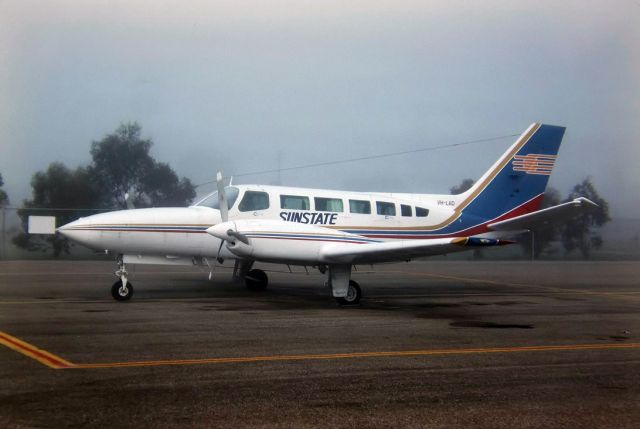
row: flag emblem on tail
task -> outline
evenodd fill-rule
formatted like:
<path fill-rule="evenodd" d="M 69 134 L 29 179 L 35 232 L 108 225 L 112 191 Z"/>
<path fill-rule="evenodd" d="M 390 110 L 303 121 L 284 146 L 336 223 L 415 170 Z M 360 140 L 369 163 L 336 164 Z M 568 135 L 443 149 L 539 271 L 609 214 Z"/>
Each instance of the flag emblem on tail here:
<path fill-rule="evenodd" d="M 528 174 L 541 175 L 550 175 L 552 171 L 556 159 L 556 155 L 532 154 L 526 155 L 515 155 L 512 163 L 514 171 L 522 171 Z"/>

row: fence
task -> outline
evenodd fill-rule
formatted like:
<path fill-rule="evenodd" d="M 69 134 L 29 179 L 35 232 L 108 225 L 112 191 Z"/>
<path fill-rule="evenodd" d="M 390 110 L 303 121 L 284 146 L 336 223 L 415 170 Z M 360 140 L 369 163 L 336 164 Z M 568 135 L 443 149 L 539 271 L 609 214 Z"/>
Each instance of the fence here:
<path fill-rule="evenodd" d="M 40 215 L 56 216 L 58 226 L 82 216 L 108 211 L 112 209 L 74 208 L 33 208 L 1 207 L 0 212 L 0 259 L 39 259 L 51 257 L 51 253 L 39 251 L 29 251 L 15 245 L 12 240 L 24 232 L 22 221 L 18 214 L 21 209 L 29 214 Z M 640 218 L 615 218 L 599 232 L 604 240 L 602 248 L 593 251 L 591 258 L 609 260 L 640 260 Z M 494 249 L 485 249 L 479 252 L 466 252 L 447 256 L 446 259 L 486 259 L 490 260 L 501 259 L 528 259 L 532 257 L 530 247 L 517 245 Z M 540 255 L 539 259 L 582 259 L 578 252 L 566 255 L 561 243 L 555 241 Z M 73 246 L 71 257 L 82 257 L 91 256 L 93 252 L 80 246 Z M 523 236 L 524 240 L 531 244 L 531 237 Z"/>
<path fill-rule="evenodd" d="M 112 210 L 113 209 L 72 208 L 42 208 L 20 207 L 2 207 L 0 210 L 0 259 L 29 259 L 42 258 L 51 256 L 42 252 L 30 251 L 20 248 L 13 243 L 14 238 L 25 232 L 23 222 L 19 215 L 21 211 L 29 215 L 56 216 L 56 226 L 60 226 L 65 223 L 79 217 Z M 86 251 L 80 250 L 80 253 L 86 253 Z"/>

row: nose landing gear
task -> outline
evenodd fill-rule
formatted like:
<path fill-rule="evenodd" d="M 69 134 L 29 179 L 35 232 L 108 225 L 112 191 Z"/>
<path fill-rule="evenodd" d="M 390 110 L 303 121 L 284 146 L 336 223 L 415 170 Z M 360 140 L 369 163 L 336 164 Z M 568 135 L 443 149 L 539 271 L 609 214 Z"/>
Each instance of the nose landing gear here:
<path fill-rule="evenodd" d="M 133 293 L 133 287 L 132 283 L 128 281 L 128 273 L 126 269 L 125 265 L 123 261 L 122 255 L 119 255 L 117 259 L 118 269 L 115 273 L 115 275 L 120 278 L 112 285 L 111 294 L 114 299 L 118 301 L 127 301 L 132 297 Z"/>
<path fill-rule="evenodd" d="M 112 296 L 115 300 L 122 301 L 126 301 L 130 299 L 133 294 L 133 286 L 129 281 L 125 284 L 122 280 L 118 280 L 112 285 L 111 292 Z"/>

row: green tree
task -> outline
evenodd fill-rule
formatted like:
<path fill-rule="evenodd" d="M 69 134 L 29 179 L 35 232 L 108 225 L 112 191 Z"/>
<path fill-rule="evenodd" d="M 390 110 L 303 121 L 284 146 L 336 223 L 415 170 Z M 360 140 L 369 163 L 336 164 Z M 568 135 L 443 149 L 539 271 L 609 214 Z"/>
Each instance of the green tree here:
<path fill-rule="evenodd" d="M 31 180 L 32 192 L 32 199 L 24 201 L 23 206 L 18 212 L 23 224 L 23 230 L 27 231 L 28 216 L 32 215 L 47 216 L 55 216 L 58 226 L 72 221 L 83 215 L 87 216 L 87 211 L 75 211 L 70 209 L 92 208 L 99 207 L 101 200 L 101 193 L 86 168 L 82 167 L 72 170 L 57 162 L 49 165 L 47 170 L 35 173 Z M 59 256 L 63 253 L 69 253 L 70 245 L 68 240 L 59 235 L 34 235 L 23 232 L 12 239 L 15 245 L 33 251 L 45 251 L 52 250 L 55 257 Z M 38 210 L 30 210 L 30 208 L 38 208 Z M 62 208 L 66 210 L 54 210 Z"/>
<path fill-rule="evenodd" d="M 562 231 L 562 240 L 564 248 L 567 253 L 577 249 L 581 252 L 584 258 L 589 258 L 592 250 L 600 248 L 603 243 L 603 239 L 598 233 L 599 228 L 611 220 L 609 214 L 609 208 L 608 204 L 598 193 L 589 177 L 575 186 L 567 198 L 567 202 L 579 197 L 586 197 L 598 205 L 598 207 L 573 219 L 565 224 Z"/>
<path fill-rule="evenodd" d="M 56 216 L 57 224 L 61 225 L 92 213 L 91 211 L 76 211 L 72 209 L 120 209 L 126 207 L 125 194 L 129 194 L 132 202 L 138 207 L 161 206 L 185 206 L 195 197 L 195 186 L 187 179 L 178 177 L 168 164 L 156 161 L 149 153 L 152 146 L 152 140 L 141 138 L 141 128 L 137 123 L 121 124 L 116 131 L 91 145 L 91 153 L 93 161 L 89 166 L 72 170 L 60 163 L 52 163 L 46 171 L 36 173 L 31 180 L 32 199 L 24 201 L 24 208 L 18 213 L 22 220 L 24 231 L 27 231 L 28 215 L 45 215 Z M 31 235 L 24 232 L 14 238 L 13 242 L 18 246 L 30 250 L 53 251 L 54 257 L 69 252 L 71 244 L 64 238 L 58 235 L 47 236 Z M 64 210 L 32 210 L 35 208 L 66 209 Z"/>
<path fill-rule="evenodd" d="M 9 199 L 7 193 L 2 189 L 1 189 L 4 184 L 2 175 L 0 173 L 0 208 L 9 204 Z"/>
<path fill-rule="evenodd" d="M 460 194 L 464 192 L 472 187 L 475 181 L 469 178 L 467 178 L 462 180 L 462 182 L 458 185 L 451 187 L 450 190 L 451 194 L 455 195 Z"/>
<path fill-rule="evenodd" d="M 89 168 L 90 174 L 97 178 L 98 185 L 109 201 L 109 205 L 120 208 L 125 208 L 127 202 L 125 196 L 128 195 L 130 200 L 136 207 L 181 206 L 187 205 L 195 196 L 195 188 L 189 179 L 185 178 L 180 179 L 168 164 L 158 162 L 151 156 L 149 152 L 153 144 L 151 140 L 142 138 L 140 125 L 136 123 L 124 123 L 114 133 L 106 135 L 102 140 L 93 142 L 91 148 L 91 154 L 93 161 Z"/>
<path fill-rule="evenodd" d="M 561 225 L 551 222 L 546 225 L 539 226 L 531 232 L 533 233 L 523 235 L 518 241 L 521 245 L 529 257 L 531 257 L 532 245 L 532 237 L 533 239 L 533 253 L 534 258 L 538 258 L 541 254 L 544 251 L 550 246 L 552 242 L 558 238 L 561 230 Z M 559 191 L 552 187 L 547 187 L 539 209 L 543 209 L 560 204 L 561 198 Z"/>

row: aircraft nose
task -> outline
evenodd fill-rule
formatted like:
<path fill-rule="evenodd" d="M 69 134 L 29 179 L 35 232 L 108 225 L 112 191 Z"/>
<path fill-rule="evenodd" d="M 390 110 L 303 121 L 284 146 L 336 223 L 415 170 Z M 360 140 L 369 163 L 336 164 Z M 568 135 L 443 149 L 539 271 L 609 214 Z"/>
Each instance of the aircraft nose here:
<path fill-rule="evenodd" d="M 70 238 L 73 234 L 75 227 L 81 226 L 81 222 L 82 218 L 68 223 L 57 228 L 56 231 L 65 237 Z"/>
<path fill-rule="evenodd" d="M 88 218 L 81 218 L 61 226 L 56 229 L 57 232 L 64 237 L 82 244 L 86 244 L 87 239 L 90 232 L 87 228 L 91 222 Z"/>

